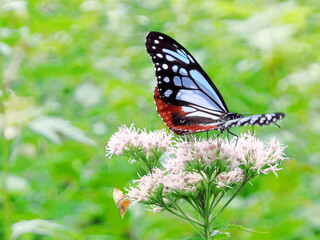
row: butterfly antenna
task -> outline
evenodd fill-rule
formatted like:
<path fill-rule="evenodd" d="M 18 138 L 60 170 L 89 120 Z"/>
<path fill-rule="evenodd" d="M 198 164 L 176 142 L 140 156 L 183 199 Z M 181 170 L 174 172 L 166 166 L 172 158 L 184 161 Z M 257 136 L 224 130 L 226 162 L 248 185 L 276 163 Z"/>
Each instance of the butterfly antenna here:
<path fill-rule="evenodd" d="M 272 124 L 276 125 L 280 130 L 281 128 L 278 124 L 274 123 Z"/>
<path fill-rule="evenodd" d="M 252 112 L 243 112 L 240 114 L 245 115 L 249 115 L 249 116 L 253 115 Z"/>

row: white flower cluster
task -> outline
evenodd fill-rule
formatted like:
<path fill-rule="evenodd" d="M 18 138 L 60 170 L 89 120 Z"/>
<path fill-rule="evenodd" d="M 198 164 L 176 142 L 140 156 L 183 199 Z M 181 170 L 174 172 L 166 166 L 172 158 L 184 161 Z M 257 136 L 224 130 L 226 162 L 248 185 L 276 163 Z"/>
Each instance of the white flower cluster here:
<path fill-rule="evenodd" d="M 121 126 L 115 134 L 110 139 L 106 148 L 109 155 L 115 154 L 119 155 L 127 151 L 143 150 L 147 160 L 149 155 L 156 149 L 161 150 L 161 154 L 165 152 L 164 161 L 161 162 L 162 166 L 159 168 L 154 165 L 150 172 L 139 179 L 132 182 L 135 184 L 128 189 L 127 197 L 131 200 L 131 205 L 141 201 L 148 202 L 160 188 L 164 199 L 172 193 L 191 192 L 195 193 L 200 192 L 202 187 L 212 183 L 217 191 L 225 191 L 262 173 L 265 174 L 272 172 L 277 176 L 276 172 L 281 169 L 277 166 L 285 159 L 284 148 L 279 141 L 273 138 L 268 142 L 264 142 L 258 139 L 255 135 L 247 134 L 242 134 L 239 138 L 235 138 L 230 141 L 221 138 L 209 139 L 194 138 L 189 136 L 172 140 L 173 135 L 163 130 L 148 133 L 144 130 L 135 129 L 133 125 L 129 127 Z M 159 210 L 159 206 L 151 201 L 149 205 L 155 213 Z M 202 181 L 205 184 L 198 184 Z"/>
<path fill-rule="evenodd" d="M 226 162 L 228 167 L 228 172 L 232 172 L 231 175 L 237 172 L 242 175 L 241 169 L 239 167 L 245 168 L 249 167 L 258 174 L 262 173 L 266 174 L 270 172 L 275 172 L 279 169 L 277 167 L 281 161 L 285 159 L 284 152 L 285 147 L 281 145 L 280 141 L 273 138 L 267 143 L 263 142 L 249 133 L 247 134 L 242 134 L 239 138 L 235 138 L 231 141 L 220 139 L 222 138 L 210 139 L 196 139 L 192 138 L 186 139 L 181 138 L 168 148 L 168 155 L 174 156 L 166 161 L 164 164 L 165 169 L 172 171 L 179 171 L 184 170 L 187 162 L 198 161 L 204 166 L 209 165 L 219 160 L 222 160 Z"/>
<path fill-rule="evenodd" d="M 173 172 L 169 172 L 165 170 L 161 170 L 158 168 L 154 168 L 152 172 L 144 176 L 137 180 L 132 181 L 137 184 L 135 188 L 131 186 L 128 191 L 127 195 L 131 201 L 132 204 L 135 204 L 136 202 L 149 200 L 150 196 L 161 186 L 163 187 L 163 193 L 165 194 L 177 190 L 193 191 L 196 190 L 196 184 L 203 179 L 202 178 L 201 175 L 195 172 L 187 172 L 183 171 Z"/>
<path fill-rule="evenodd" d="M 277 167 L 281 161 L 285 159 L 283 151 L 285 147 L 282 146 L 279 141 L 272 138 L 269 142 L 265 143 L 250 134 L 243 134 L 238 138 L 231 141 L 219 139 L 210 139 L 180 138 L 169 146 L 168 146 L 166 155 L 169 157 L 162 164 L 164 169 L 161 170 L 157 168 L 147 175 L 142 177 L 138 180 L 135 179 L 136 187 L 131 187 L 128 193 L 129 198 L 134 202 L 147 201 L 151 195 L 160 185 L 164 187 L 164 193 L 176 192 L 176 190 L 191 191 L 195 191 L 197 184 L 204 179 L 205 175 L 195 171 L 186 170 L 187 163 L 198 162 L 203 169 L 219 161 L 223 161 L 225 167 L 224 171 L 220 172 L 215 180 L 216 188 L 231 188 L 236 184 L 241 183 L 244 179 L 244 169 L 251 171 L 251 178 L 261 173 L 266 174 L 271 172 L 275 173 L 281 169 Z M 213 176 L 219 170 L 217 169 L 211 172 Z"/>
<path fill-rule="evenodd" d="M 144 130 L 136 129 L 133 124 L 129 127 L 123 125 L 119 127 L 117 132 L 112 135 L 106 146 L 107 156 L 118 155 L 123 154 L 125 150 L 130 150 L 139 148 L 145 152 L 147 156 L 154 150 L 165 150 L 171 142 L 173 134 L 168 132 L 164 130 L 157 130 L 149 133 Z"/>

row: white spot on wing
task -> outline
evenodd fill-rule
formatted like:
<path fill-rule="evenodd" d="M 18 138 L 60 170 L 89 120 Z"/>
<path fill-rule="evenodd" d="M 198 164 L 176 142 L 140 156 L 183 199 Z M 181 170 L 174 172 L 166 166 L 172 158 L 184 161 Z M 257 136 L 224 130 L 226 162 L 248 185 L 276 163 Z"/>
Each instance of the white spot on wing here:
<path fill-rule="evenodd" d="M 159 41 L 158 40 L 154 40 L 155 45 L 156 44 L 159 44 Z"/>
<path fill-rule="evenodd" d="M 163 58 L 163 55 L 159 53 L 157 53 L 157 55 L 159 58 Z"/>
<path fill-rule="evenodd" d="M 261 123 L 259 124 L 263 124 L 266 119 L 265 117 L 261 117 L 259 121 Z"/>
<path fill-rule="evenodd" d="M 167 64 L 163 64 L 162 66 L 164 70 L 165 68 L 165 70 L 168 69 L 168 65 Z"/>

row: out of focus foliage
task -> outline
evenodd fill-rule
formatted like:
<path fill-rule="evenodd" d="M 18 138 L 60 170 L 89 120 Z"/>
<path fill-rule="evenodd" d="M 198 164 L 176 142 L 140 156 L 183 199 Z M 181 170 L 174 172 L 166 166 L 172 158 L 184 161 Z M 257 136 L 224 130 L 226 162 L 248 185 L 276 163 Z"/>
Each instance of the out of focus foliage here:
<path fill-rule="evenodd" d="M 1 0 L 0 5 L 0 59 L 2 88 L 1 93 L 1 130 L 4 134 L 1 140 L 0 240 L 11 235 L 11 239 L 181 239 L 191 235 L 192 227 L 167 213 L 152 214 L 139 205 L 129 208 L 123 222 L 112 198 L 113 188 L 128 187 L 129 181 L 137 176 L 139 169 L 122 158 L 106 159 L 104 147 L 108 139 L 120 124 L 132 124 L 152 130 L 165 127 L 155 110 L 152 95 L 156 84 L 153 66 L 144 48 L 144 37 L 149 30 L 161 31 L 173 37 L 187 48 L 201 64 L 223 95 L 230 110 L 242 113 L 257 113 L 277 111 L 285 112 L 287 116 L 281 123 L 281 131 L 275 126 L 255 129 L 260 138 L 279 137 L 288 147 L 286 152 L 289 158 L 283 165 L 278 179 L 271 175 L 258 178 L 245 188 L 219 220 L 222 223 L 231 223 L 254 229 L 260 233 L 246 232 L 236 228 L 230 232 L 234 239 L 320 239 L 320 97 L 320 5 L 318 0 L 297 0 L 293 1 L 271 0 L 256 1 L 242 0 L 197 0 L 148 1 L 110 0 L 65 1 L 59 0 Z M 233 129 L 238 134 L 251 128 Z"/>

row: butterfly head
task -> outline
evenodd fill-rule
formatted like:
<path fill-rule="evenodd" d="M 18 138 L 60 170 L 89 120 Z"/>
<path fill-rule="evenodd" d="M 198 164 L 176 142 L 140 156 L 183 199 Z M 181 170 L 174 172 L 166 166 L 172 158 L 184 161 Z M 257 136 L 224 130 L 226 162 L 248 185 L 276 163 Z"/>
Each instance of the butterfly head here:
<path fill-rule="evenodd" d="M 226 114 L 222 116 L 222 120 L 226 121 L 235 119 L 242 118 L 243 116 L 242 114 L 231 112 L 230 112 L 226 113 Z"/>

